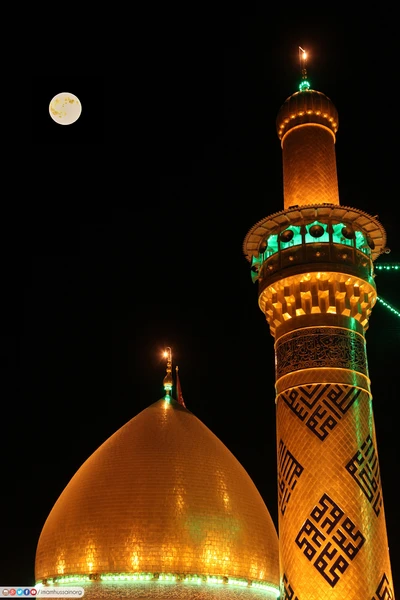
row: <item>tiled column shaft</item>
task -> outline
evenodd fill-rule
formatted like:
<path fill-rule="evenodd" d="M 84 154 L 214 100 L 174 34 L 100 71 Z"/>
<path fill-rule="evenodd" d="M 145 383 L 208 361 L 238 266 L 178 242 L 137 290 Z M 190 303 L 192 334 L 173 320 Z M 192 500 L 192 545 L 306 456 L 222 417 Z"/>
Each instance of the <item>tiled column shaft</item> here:
<path fill-rule="evenodd" d="M 377 600 L 381 598 L 394 598 L 391 582 L 390 564 L 371 396 L 364 336 L 362 330 L 322 325 L 294 329 L 280 336 L 275 343 L 276 361 L 276 389 L 280 562 L 283 598 L 306 600 Z"/>

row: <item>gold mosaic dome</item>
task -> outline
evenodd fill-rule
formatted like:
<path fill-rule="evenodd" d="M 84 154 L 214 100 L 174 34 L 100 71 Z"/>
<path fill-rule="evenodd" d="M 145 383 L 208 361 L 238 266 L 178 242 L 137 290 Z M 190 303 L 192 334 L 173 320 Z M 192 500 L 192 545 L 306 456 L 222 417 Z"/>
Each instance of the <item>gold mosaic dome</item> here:
<path fill-rule="evenodd" d="M 113 598 L 112 585 L 119 581 L 125 592 L 118 591 L 118 598 L 277 598 L 279 593 L 278 537 L 271 517 L 257 489 L 245 470 L 229 450 L 195 415 L 167 395 L 133 418 L 101 445 L 78 470 L 60 496 L 47 519 L 40 536 L 36 553 L 35 578 L 37 583 L 84 585 L 86 598 Z M 90 588 L 98 591 L 91 596 Z"/>
<path fill-rule="evenodd" d="M 339 125 L 338 112 L 332 101 L 324 94 L 315 90 L 308 89 L 294 93 L 287 99 L 281 107 L 278 113 L 276 122 L 277 132 L 280 140 L 289 130 L 298 125 L 308 123 L 314 123 L 324 125 L 336 135 Z"/>

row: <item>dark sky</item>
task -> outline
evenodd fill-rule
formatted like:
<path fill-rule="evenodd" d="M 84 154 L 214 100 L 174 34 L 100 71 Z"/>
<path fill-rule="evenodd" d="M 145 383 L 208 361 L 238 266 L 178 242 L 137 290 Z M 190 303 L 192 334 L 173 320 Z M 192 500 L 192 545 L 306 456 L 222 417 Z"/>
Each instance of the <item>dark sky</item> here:
<path fill-rule="evenodd" d="M 211 15 L 189 15 L 183 27 L 177 15 L 135 24 L 136 35 L 111 43 L 93 27 L 92 49 L 80 53 L 80 59 L 47 63 L 44 54 L 34 59 L 27 77 L 31 93 L 29 125 L 13 159 L 22 166 L 3 204 L 3 325 L 1 333 L 3 408 L 1 448 L 4 490 L 1 496 L 0 528 L 1 536 L 0 585 L 33 585 L 35 547 L 47 515 L 72 476 L 93 451 L 122 425 L 162 396 L 166 362 L 160 356 L 165 346 L 172 346 L 174 365 L 178 364 L 186 406 L 226 444 L 252 477 L 275 521 L 277 514 L 273 339 L 257 303 L 257 292 L 241 247 L 246 233 L 258 220 L 283 209 L 281 148 L 275 129 L 276 114 L 284 100 L 297 90 L 300 77 L 298 45 L 309 51 L 308 72 L 312 87 L 330 96 L 340 114 L 336 147 L 340 202 L 378 216 L 387 233 L 390 252 L 378 262 L 400 262 L 398 179 L 398 51 L 394 15 L 379 16 L 379 11 L 362 22 L 340 18 L 258 14 L 215 21 Z M 395 587 L 399 588 L 400 528 L 398 513 L 398 354 L 400 342 L 400 320 L 377 303 L 366 335 L 384 498 Z M 72 126 L 57 126 L 48 115 L 48 103 L 60 91 L 75 93 L 82 101 L 82 117 Z M 379 295 L 400 310 L 399 274 L 378 272 L 376 280 Z M 77 56 L 84 33 L 77 31 Z"/>

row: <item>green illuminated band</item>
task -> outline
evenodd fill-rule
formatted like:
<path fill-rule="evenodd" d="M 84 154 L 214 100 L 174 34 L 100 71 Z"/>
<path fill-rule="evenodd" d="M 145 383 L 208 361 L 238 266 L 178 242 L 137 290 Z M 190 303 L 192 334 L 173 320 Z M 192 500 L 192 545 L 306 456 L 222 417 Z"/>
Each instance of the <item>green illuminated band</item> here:
<path fill-rule="evenodd" d="M 117 574 L 113 573 L 105 574 L 79 575 L 73 575 L 56 577 L 37 581 L 35 585 L 44 585 L 86 583 L 98 581 L 109 582 L 144 582 L 149 581 L 172 582 L 178 582 L 198 584 L 214 584 L 219 585 L 221 584 L 245 587 L 250 587 L 272 593 L 278 598 L 280 594 L 279 588 L 267 582 L 228 577 L 208 576 L 200 576 L 196 574 L 187 574 L 157 573 L 121 573 Z"/>

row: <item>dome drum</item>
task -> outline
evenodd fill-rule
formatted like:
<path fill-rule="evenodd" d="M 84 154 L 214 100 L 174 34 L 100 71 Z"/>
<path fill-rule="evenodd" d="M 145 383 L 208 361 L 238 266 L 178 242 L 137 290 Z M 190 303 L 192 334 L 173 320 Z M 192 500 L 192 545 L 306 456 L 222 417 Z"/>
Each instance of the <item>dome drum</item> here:
<path fill-rule="evenodd" d="M 117 574 L 114 582 L 108 581 L 78 581 L 73 584 L 62 584 L 64 590 L 66 586 L 84 587 L 84 599 L 89 600 L 187 600 L 235 600 L 277 600 L 279 596 L 279 589 L 275 586 L 263 586 L 257 587 L 226 582 L 222 584 L 204 581 L 186 580 L 177 581 L 171 578 L 164 581 L 134 581 L 136 582 L 118 580 Z M 57 584 L 50 585 L 56 588 Z"/>

